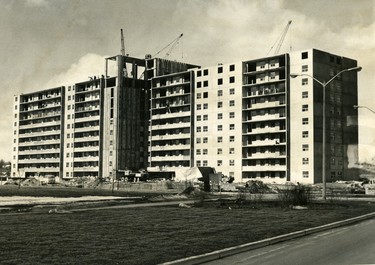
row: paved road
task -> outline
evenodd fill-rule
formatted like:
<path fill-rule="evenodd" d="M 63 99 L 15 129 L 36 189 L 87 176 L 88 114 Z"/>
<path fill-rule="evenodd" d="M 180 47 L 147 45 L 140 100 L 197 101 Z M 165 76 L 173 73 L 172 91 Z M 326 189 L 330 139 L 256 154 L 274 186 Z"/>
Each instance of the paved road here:
<path fill-rule="evenodd" d="M 281 265 L 334 265 L 375 264 L 375 219 L 370 219 L 354 225 L 334 229 L 293 240 L 242 253 L 232 256 L 210 262 L 204 264 L 226 265 L 230 264 L 243 265 L 261 264 L 266 265 L 274 264 Z"/>

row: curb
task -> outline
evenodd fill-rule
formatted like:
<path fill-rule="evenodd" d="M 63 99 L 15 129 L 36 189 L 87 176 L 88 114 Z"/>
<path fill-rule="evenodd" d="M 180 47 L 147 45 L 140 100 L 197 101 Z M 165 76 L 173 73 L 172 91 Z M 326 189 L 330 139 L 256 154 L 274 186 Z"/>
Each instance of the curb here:
<path fill-rule="evenodd" d="M 216 260 L 229 256 L 248 251 L 274 244 L 292 239 L 301 237 L 315 233 L 339 227 L 351 224 L 375 217 L 375 212 L 356 217 L 316 227 L 294 232 L 287 234 L 274 237 L 262 240 L 255 242 L 248 243 L 215 251 L 204 254 L 189 257 L 172 261 L 163 263 L 160 265 L 176 265 L 174 264 L 183 265 L 193 265 Z"/>

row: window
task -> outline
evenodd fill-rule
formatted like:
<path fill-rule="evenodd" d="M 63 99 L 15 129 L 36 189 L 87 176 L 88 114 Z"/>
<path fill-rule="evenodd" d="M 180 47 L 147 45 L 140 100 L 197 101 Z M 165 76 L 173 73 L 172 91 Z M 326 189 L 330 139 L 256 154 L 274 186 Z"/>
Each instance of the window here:
<path fill-rule="evenodd" d="M 332 157 L 331 160 L 331 164 L 333 167 L 336 163 L 336 161 L 334 157 Z"/>
<path fill-rule="evenodd" d="M 302 94 L 302 98 L 308 98 L 308 92 L 307 91 L 303 91 Z"/>
<path fill-rule="evenodd" d="M 201 132 L 201 127 L 200 126 L 196 128 L 196 132 Z"/>
<path fill-rule="evenodd" d="M 208 109 L 208 103 L 204 103 L 203 105 L 203 109 Z"/>
<path fill-rule="evenodd" d="M 222 90 L 218 90 L 218 94 L 219 98 L 221 96 L 223 96 L 223 91 Z"/>
<path fill-rule="evenodd" d="M 218 138 L 217 136 L 217 141 L 218 143 L 222 143 L 223 139 L 220 135 Z"/>
<path fill-rule="evenodd" d="M 201 110 L 201 104 L 197 104 L 197 110 Z"/>
<path fill-rule="evenodd" d="M 229 142 L 234 142 L 235 140 L 235 136 L 229 136 Z"/>
<path fill-rule="evenodd" d="M 302 138 L 308 138 L 308 131 L 303 131 L 302 134 Z"/>
<path fill-rule="evenodd" d="M 203 94 L 203 98 L 208 98 L 208 92 L 204 92 Z"/>
<path fill-rule="evenodd" d="M 201 138 L 197 138 L 196 141 L 197 144 L 201 143 Z"/>
<path fill-rule="evenodd" d="M 229 118 L 235 118 L 235 112 L 230 112 L 229 114 Z"/>
<path fill-rule="evenodd" d="M 308 151 L 309 149 L 309 145 L 307 144 L 303 144 L 302 147 L 302 151 Z"/>
<path fill-rule="evenodd" d="M 110 145 L 113 145 L 113 141 L 111 139 L 110 141 Z"/>
<path fill-rule="evenodd" d="M 308 118 L 302 118 L 302 123 L 303 125 L 307 125 L 309 123 Z"/>
<path fill-rule="evenodd" d="M 302 52 L 301 57 L 301 59 L 307 59 L 308 57 L 308 52 Z"/>
<path fill-rule="evenodd" d="M 222 125 L 218 125 L 217 128 L 218 131 L 222 131 Z"/>
<path fill-rule="evenodd" d="M 202 86 L 202 82 L 200 81 L 198 82 L 197 83 L 197 88 L 201 88 Z"/>
<path fill-rule="evenodd" d="M 302 164 L 306 165 L 309 164 L 309 158 L 302 158 Z"/>
<path fill-rule="evenodd" d="M 230 107 L 235 106 L 235 101 L 234 100 L 230 100 L 229 102 L 229 106 L 232 106 Z"/>
<path fill-rule="evenodd" d="M 222 154 L 222 148 L 218 148 L 217 151 L 218 156 L 219 155 Z"/>
<path fill-rule="evenodd" d="M 223 79 L 221 78 L 219 79 L 218 80 L 218 85 L 222 85 L 223 83 Z"/>
<path fill-rule="evenodd" d="M 201 161 L 196 161 L 197 168 L 198 167 L 202 166 L 201 165 Z"/>
<path fill-rule="evenodd" d="M 217 166 L 221 166 L 222 164 L 222 160 L 217 160 Z"/>
<path fill-rule="evenodd" d="M 208 81 L 204 81 L 203 84 L 204 87 L 208 87 Z"/>
<path fill-rule="evenodd" d="M 203 71 L 203 75 L 206 76 L 208 75 L 208 69 L 204 69 Z"/>
<path fill-rule="evenodd" d="M 303 178 L 308 178 L 309 176 L 309 172 L 308 171 L 304 171 L 302 172 Z"/>
<path fill-rule="evenodd" d="M 223 115 L 222 113 L 218 113 L 217 115 L 217 119 L 222 119 Z"/>
<path fill-rule="evenodd" d="M 67 117 L 67 119 L 70 119 L 70 114 L 68 114 Z"/>
<path fill-rule="evenodd" d="M 235 124 L 230 124 L 229 126 L 229 130 L 234 130 L 235 128 Z"/>
<path fill-rule="evenodd" d="M 218 102 L 217 105 L 218 108 L 222 108 L 223 104 L 222 102 Z"/>
<path fill-rule="evenodd" d="M 111 157 L 113 155 L 113 151 L 110 151 L 109 154 Z"/>
<path fill-rule="evenodd" d="M 68 101 L 71 100 L 71 96 L 69 94 L 68 98 Z"/>
<path fill-rule="evenodd" d="M 234 166 L 235 165 L 235 161 L 233 160 L 229 160 L 229 166 Z"/>
<path fill-rule="evenodd" d="M 219 67 L 218 68 L 218 73 L 223 73 L 223 67 L 221 66 Z"/>
<path fill-rule="evenodd" d="M 199 121 L 201 121 L 201 115 L 198 115 L 196 120 Z"/>
<path fill-rule="evenodd" d="M 208 120 L 208 115 L 203 115 L 203 120 Z"/>
<path fill-rule="evenodd" d="M 230 148 L 229 150 L 229 154 L 234 154 L 235 153 L 235 149 L 234 148 Z"/>
<path fill-rule="evenodd" d="M 308 105 L 306 104 L 307 105 L 302 105 L 302 112 L 304 112 L 308 111 Z"/>
<path fill-rule="evenodd" d="M 234 83 L 235 81 L 235 77 L 233 76 L 229 78 L 229 83 Z"/>
<path fill-rule="evenodd" d="M 302 81 L 302 85 L 307 85 L 308 83 L 308 78 L 303 78 Z"/>
<path fill-rule="evenodd" d="M 66 167 L 69 167 L 69 162 L 67 162 L 66 165 Z"/>
<path fill-rule="evenodd" d="M 203 160 L 203 166 L 207 166 L 208 164 L 207 160 Z"/>
<path fill-rule="evenodd" d="M 276 73 L 275 72 L 271 72 L 270 75 L 270 79 L 275 79 L 276 75 Z"/>
<path fill-rule="evenodd" d="M 196 155 L 201 155 L 201 149 L 196 149 Z"/>
<path fill-rule="evenodd" d="M 200 94 L 202 93 L 197 93 L 197 99 L 200 99 L 202 95 Z"/>
<path fill-rule="evenodd" d="M 208 153 L 208 149 L 203 149 L 203 155 L 207 155 Z"/>
<path fill-rule="evenodd" d="M 208 132 L 208 126 L 203 126 L 203 132 Z"/>
<path fill-rule="evenodd" d="M 200 70 L 197 71 L 197 75 L 198 77 L 202 76 L 202 71 Z"/>
<path fill-rule="evenodd" d="M 308 65 L 302 65 L 302 72 L 307 72 L 308 70 Z"/>
<path fill-rule="evenodd" d="M 109 166 L 112 166 L 112 161 L 109 161 Z"/>
<path fill-rule="evenodd" d="M 71 105 L 68 105 L 68 110 L 70 110 L 71 109 Z"/>
<path fill-rule="evenodd" d="M 229 71 L 234 71 L 235 69 L 235 65 L 230 65 L 229 67 Z"/>
<path fill-rule="evenodd" d="M 235 93 L 235 89 L 233 88 L 232 87 L 229 91 L 230 96 L 231 95 L 234 95 Z"/>
<path fill-rule="evenodd" d="M 208 143 L 208 138 L 206 137 L 203 138 L 203 143 Z"/>

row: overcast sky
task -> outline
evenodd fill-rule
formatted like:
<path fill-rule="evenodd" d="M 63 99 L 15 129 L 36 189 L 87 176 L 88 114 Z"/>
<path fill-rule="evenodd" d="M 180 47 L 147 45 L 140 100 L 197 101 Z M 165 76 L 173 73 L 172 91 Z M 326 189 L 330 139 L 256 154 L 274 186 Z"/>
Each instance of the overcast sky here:
<path fill-rule="evenodd" d="M 29 92 L 86 80 L 88 76 L 102 74 L 104 70 L 104 57 L 120 54 L 120 29 L 124 28 L 126 52 L 135 57 L 143 58 L 145 54 L 155 54 L 183 32 L 184 36 L 168 58 L 205 66 L 264 57 L 281 34 L 289 20 L 293 20 L 280 52 L 296 51 L 313 48 L 358 60 L 363 69 L 359 74 L 359 104 L 375 110 L 375 0 L 246 0 L 65 0 L 0 0 L 1 7 L 0 12 L 0 87 L 1 91 L 0 104 L 1 111 L 0 130 L 0 157 L 7 160 L 11 159 L 13 95 Z M 375 156 L 375 114 L 365 109 L 359 109 L 360 139 L 360 160 L 368 161 Z"/>

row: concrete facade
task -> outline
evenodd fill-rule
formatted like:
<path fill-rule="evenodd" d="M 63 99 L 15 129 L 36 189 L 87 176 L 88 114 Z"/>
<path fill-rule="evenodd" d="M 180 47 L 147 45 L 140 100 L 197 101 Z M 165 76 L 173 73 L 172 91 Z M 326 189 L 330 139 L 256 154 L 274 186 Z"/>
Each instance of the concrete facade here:
<path fill-rule="evenodd" d="M 22 178 L 40 175 L 57 176 L 68 179 L 76 177 L 119 177 L 129 170 L 147 169 L 152 174 L 162 177 L 185 177 L 190 167 L 213 167 L 216 171 L 235 178 L 238 183 L 253 180 L 282 183 L 286 182 L 317 183 L 322 180 L 322 118 L 323 86 L 306 75 L 310 75 L 324 83 L 340 71 L 357 66 L 357 61 L 314 49 L 201 68 L 196 65 L 175 62 L 148 56 L 144 59 L 120 56 L 106 58 L 106 70 L 111 62 L 117 67 L 117 76 L 109 77 L 106 71 L 105 75 L 79 83 L 16 96 L 14 103 L 14 135 L 12 169 L 12 178 Z M 358 102 L 357 72 L 344 72 L 326 87 L 326 180 L 351 179 L 355 178 L 350 168 L 358 159 L 358 138 L 357 111 L 352 106 Z M 291 79 L 290 73 L 301 75 Z"/>

